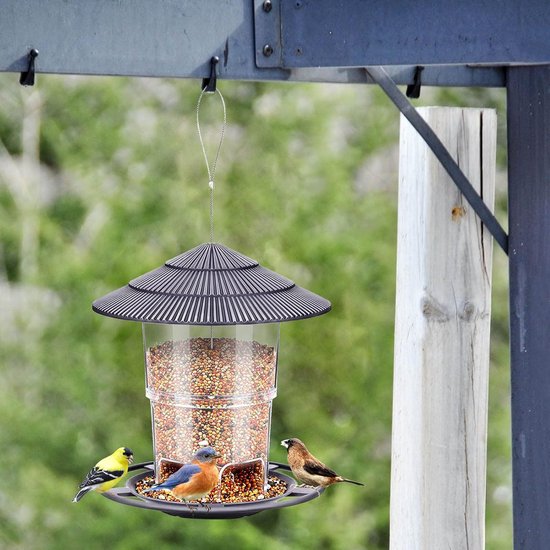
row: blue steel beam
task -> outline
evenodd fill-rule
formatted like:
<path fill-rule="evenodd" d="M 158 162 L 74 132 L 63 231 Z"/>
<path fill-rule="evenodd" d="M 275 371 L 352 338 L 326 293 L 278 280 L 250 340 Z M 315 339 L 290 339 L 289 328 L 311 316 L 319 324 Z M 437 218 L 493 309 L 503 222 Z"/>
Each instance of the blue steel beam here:
<path fill-rule="evenodd" d="M 385 24 L 373 26 L 372 14 L 365 12 L 365 5 L 379 11 L 381 2 L 362 2 L 357 0 L 304 2 L 304 8 L 293 13 L 294 2 L 272 0 L 272 10 L 264 11 L 263 0 L 190 0 L 181 1 L 135 0 L 2 0 L 0 22 L 0 71 L 19 72 L 26 70 L 28 52 L 34 47 L 41 53 L 35 62 L 37 73 L 203 78 L 208 76 L 210 58 L 220 56 L 218 71 L 220 79 L 370 83 L 364 71 L 354 66 L 383 65 L 382 59 L 388 59 L 384 48 L 373 49 L 373 44 L 392 44 L 393 52 L 401 48 L 402 54 L 393 56 L 387 71 L 397 84 L 412 84 L 415 65 L 423 61 L 427 66 L 422 75 L 423 85 L 446 86 L 505 86 L 504 69 L 500 67 L 448 63 L 450 45 L 443 40 L 430 46 L 412 44 L 407 20 L 420 14 L 418 3 L 410 3 L 407 11 L 396 8 Z M 524 8 L 525 16 L 510 26 L 499 38 L 499 43 L 506 43 L 511 52 L 503 61 L 512 62 L 521 52 L 525 63 L 541 57 L 537 38 L 538 29 L 547 21 L 548 8 L 536 8 L 542 0 L 531 0 L 530 9 Z M 475 37 L 467 35 L 469 16 L 461 23 L 455 19 L 449 23 L 444 15 L 449 9 L 446 0 L 433 0 L 430 5 L 441 17 L 442 33 L 446 34 L 451 26 L 465 32 L 464 44 L 471 44 Z M 308 42 L 301 56 L 294 60 L 292 40 L 288 37 L 289 25 L 301 33 L 299 38 Z M 339 6 L 334 21 L 341 30 L 337 42 L 321 32 L 330 22 L 322 19 L 334 15 L 332 4 Z M 495 4 L 493 16 L 511 11 L 516 0 L 503 0 Z M 342 37 L 345 17 L 354 21 L 347 38 Z M 364 42 L 357 50 L 347 48 L 348 40 Z M 528 25 L 530 29 L 529 39 L 519 45 L 524 35 L 520 30 Z M 327 65 L 336 52 L 339 56 L 336 68 Z M 471 63 L 479 63 L 487 59 L 463 55 Z M 368 35 L 357 35 L 365 24 L 372 32 Z M 266 44 L 273 48 L 271 55 L 263 55 Z"/>
<path fill-rule="evenodd" d="M 508 150 L 510 322 L 513 479 L 514 547 L 518 550 L 543 550 L 550 549 L 550 245 L 550 67 L 517 67 L 508 70 Z"/>
<path fill-rule="evenodd" d="M 286 67 L 341 67 L 377 65 L 416 64 L 422 65 L 439 64 L 447 65 L 456 64 L 538 64 L 550 62 L 550 42 L 547 35 L 550 24 L 550 2 L 543 0 L 518 1 L 514 0 L 463 0 L 459 1 L 437 0 L 280 0 L 281 34 L 281 66 Z"/>

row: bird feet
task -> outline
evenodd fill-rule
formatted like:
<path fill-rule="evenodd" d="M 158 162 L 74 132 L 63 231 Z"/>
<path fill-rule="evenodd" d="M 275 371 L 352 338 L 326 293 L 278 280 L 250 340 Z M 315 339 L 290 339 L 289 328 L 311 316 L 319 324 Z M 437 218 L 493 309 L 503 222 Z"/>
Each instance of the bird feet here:
<path fill-rule="evenodd" d="M 194 509 L 187 500 L 183 498 L 179 498 L 179 501 L 183 504 L 185 504 L 188 509 L 191 513 L 191 514 L 194 518 Z"/>
<path fill-rule="evenodd" d="M 211 510 L 211 507 L 209 502 L 208 501 L 204 502 L 202 500 L 198 500 L 197 502 L 201 507 L 205 507 L 208 512 L 212 511 Z"/>

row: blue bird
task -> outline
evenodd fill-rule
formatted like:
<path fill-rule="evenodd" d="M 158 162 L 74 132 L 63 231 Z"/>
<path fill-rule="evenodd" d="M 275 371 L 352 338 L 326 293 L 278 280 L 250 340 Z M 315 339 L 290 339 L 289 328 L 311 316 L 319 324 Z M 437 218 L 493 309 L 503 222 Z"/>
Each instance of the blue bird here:
<path fill-rule="evenodd" d="M 192 500 L 199 500 L 209 494 L 212 489 L 216 486 L 219 480 L 219 472 L 216 465 L 217 459 L 221 456 L 211 447 L 203 447 L 194 454 L 192 462 L 184 465 L 177 471 L 168 477 L 164 482 L 154 485 L 145 492 L 160 490 L 164 489 L 168 491 L 176 497 L 185 502 Z"/>

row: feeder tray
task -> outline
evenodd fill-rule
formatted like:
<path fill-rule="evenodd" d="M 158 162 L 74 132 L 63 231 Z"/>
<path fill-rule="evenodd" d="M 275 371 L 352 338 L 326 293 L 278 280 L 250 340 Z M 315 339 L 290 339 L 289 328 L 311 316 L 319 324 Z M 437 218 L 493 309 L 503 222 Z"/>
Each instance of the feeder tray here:
<path fill-rule="evenodd" d="M 164 502 L 138 494 L 136 487 L 137 483 L 150 474 L 154 470 L 153 461 L 130 466 L 129 471 L 143 469 L 147 470 L 128 479 L 125 487 L 114 488 L 103 493 L 105 497 L 118 503 L 150 510 L 154 510 L 178 517 L 196 519 L 233 519 L 253 515 L 262 511 L 288 507 L 307 502 L 320 496 L 324 489 L 320 487 L 298 487 L 294 479 L 277 471 L 282 470 L 290 471 L 289 465 L 273 462 L 269 462 L 269 473 L 284 481 L 287 485 L 287 491 L 280 496 L 259 501 L 240 503 L 209 503 L 210 510 L 197 503 Z"/>

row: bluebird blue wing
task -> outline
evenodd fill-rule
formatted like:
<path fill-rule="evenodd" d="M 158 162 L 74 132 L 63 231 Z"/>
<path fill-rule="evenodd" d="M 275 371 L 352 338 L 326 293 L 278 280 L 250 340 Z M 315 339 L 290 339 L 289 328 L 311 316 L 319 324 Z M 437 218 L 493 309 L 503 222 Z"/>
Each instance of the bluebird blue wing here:
<path fill-rule="evenodd" d="M 99 485 L 105 482 L 120 478 L 124 474 L 124 470 L 120 470 L 108 471 L 104 470 L 94 467 L 88 473 L 83 481 L 79 486 L 81 488 Z"/>
<path fill-rule="evenodd" d="M 192 478 L 192 476 L 202 471 L 198 465 L 192 464 L 187 464 L 182 466 L 179 470 L 170 476 L 162 483 L 154 487 L 156 488 L 171 489 L 181 484 L 186 483 Z"/>

